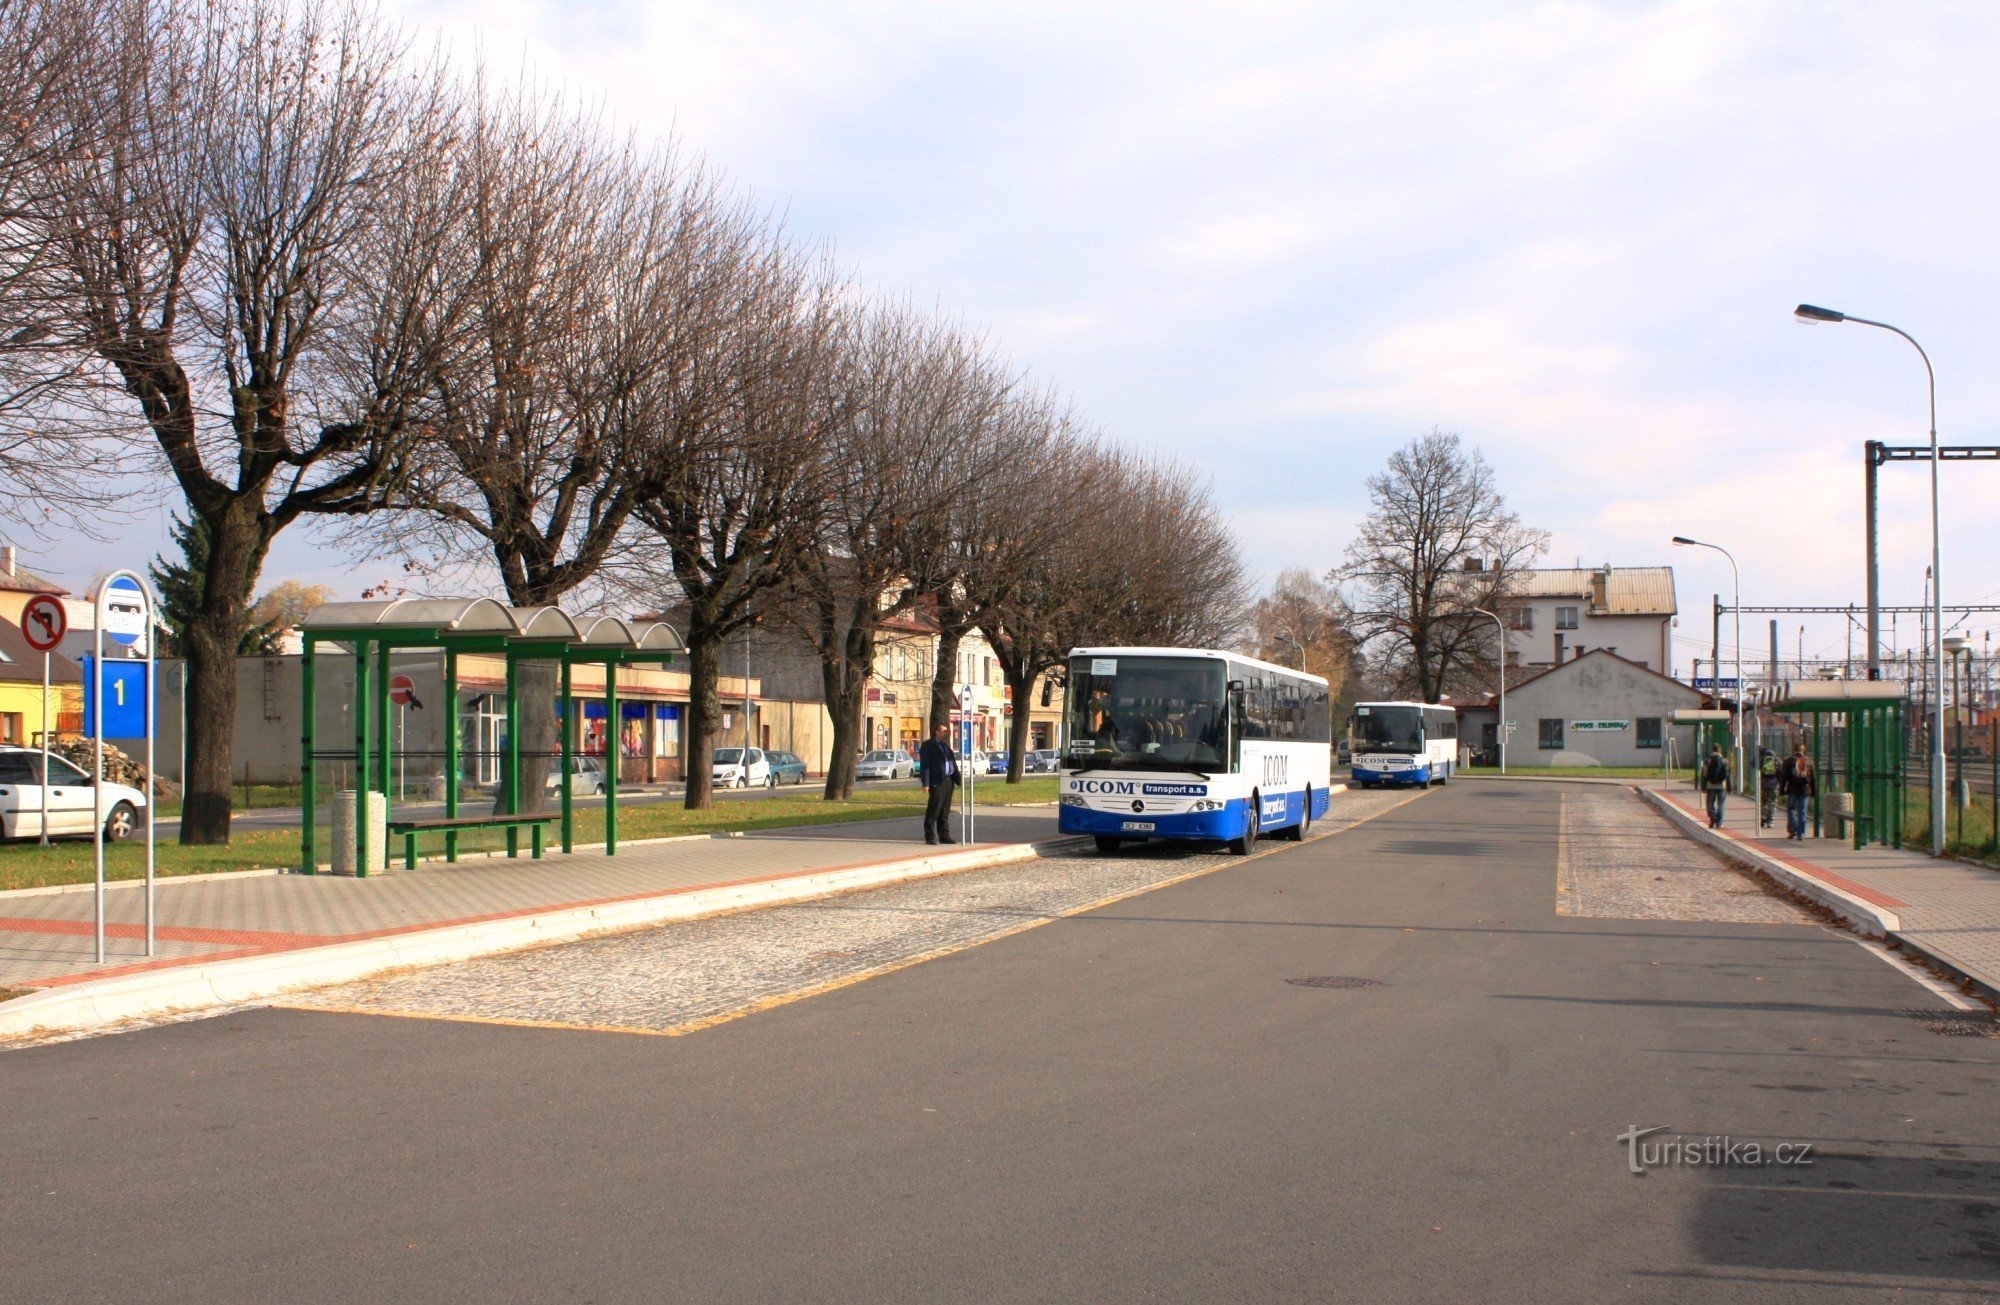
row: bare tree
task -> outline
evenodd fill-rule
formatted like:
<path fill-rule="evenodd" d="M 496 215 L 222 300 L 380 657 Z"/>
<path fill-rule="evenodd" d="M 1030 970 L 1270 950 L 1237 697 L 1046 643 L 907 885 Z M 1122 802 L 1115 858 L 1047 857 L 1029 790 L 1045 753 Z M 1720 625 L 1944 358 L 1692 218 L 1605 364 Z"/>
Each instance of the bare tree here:
<path fill-rule="evenodd" d="M 997 399 L 988 380 L 991 371 L 975 341 L 935 318 L 900 305 L 867 309 L 854 334 L 843 387 L 850 397 L 832 431 L 827 456 L 838 477 L 816 515 L 817 535 L 789 587 L 790 613 L 818 655 L 833 737 L 824 795 L 833 800 L 851 796 L 867 683 L 874 667 L 878 626 L 884 617 L 911 607 L 936 584 L 929 568 L 936 562 L 920 542 L 922 522 L 959 509 L 972 484 L 955 450 L 986 422 Z"/>
<path fill-rule="evenodd" d="M 113 7 L 98 0 L 5 0 L 0 3 L 0 516 L 29 525 L 56 520 L 92 535 L 119 507 L 99 491 L 106 480 L 126 467 L 129 442 L 114 437 L 88 402 L 99 369 L 66 310 L 63 278 L 51 242 L 65 198 L 58 183 L 66 168 L 103 150 L 103 124 L 95 119 L 45 112 L 45 106 L 67 86 L 86 81 L 114 81 L 120 72 L 99 55 Z"/>
<path fill-rule="evenodd" d="M 1057 674 L 1071 648 L 1092 642 L 1104 628 L 1099 584 L 1105 577 L 1104 538 L 1096 515 L 1073 510 L 1078 486 L 1104 491 L 1116 462 L 1082 431 L 1074 413 L 1052 410 L 1045 417 L 1050 426 L 1040 474 L 1041 493 L 1060 509 L 1021 521 L 1019 530 L 1008 531 L 994 570 L 977 574 L 987 599 L 981 613 L 981 630 L 993 648 L 1014 705 L 1009 734 L 1009 779 L 1016 780 L 1029 737 L 1031 697 L 1043 677 Z"/>
<path fill-rule="evenodd" d="M 1335 716 L 1340 719 L 1359 692 L 1360 664 L 1338 590 L 1303 566 L 1280 570 L 1269 592 L 1253 602 L 1246 613 L 1245 650 L 1262 659 L 1300 669 L 1327 678 L 1335 698 Z"/>
<path fill-rule="evenodd" d="M 686 726 L 685 807 L 699 810 L 712 804 L 712 754 L 722 714 L 718 683 L 725 641 L 761 618 L 775 593 L 818 542 L 822 506 L 841 490 L 834 434 L 855 398 L 845 385 L 843 363 L 849 317 L 841 305 L 846 290 L 821 259 L 789 249 L 772 234 L 745 244 L 716 281 L 711 310 L 714 327 L 666 380 L 672 392 L 654 435 L 661 448 L 650 457 L 674 468 L 635 509 L 652 536 L 636 542 L 630 571 L 676 585 L 683 596 L 691 691 Z"/>
<path fill-rule="evenodd" d="M 308 0 L 289 5 L 259 0 L 119 0 L 92 55 L 116 75 L 65 77 L 41 106 L 56 121 L 102 142 L 84 155 L 50 158 L 45 190 L 64 199 L 40 231 L 50 263 L 59 331 L 103 366 L 140 417 L 212 545 L 199 612 L 189 627 L 189 768 L 181 837 L 184 844 L 227 841 L 236 655 L 255 583 L 274 536 L 302 516 L 367 512 L 379 503 L 398 451 L 422 419 L 410 383 L 441 334 L 434 312 L 441 229 L 453 209 L 436 163 L 453 125 L 437 103 L 436 79 L 403 63 L 397 39 L 373 16 Z"/>
<path fill-rule="evenodd" d="M 496 574 L 511 606 L 552 605 L 598 575 L 635 509 L 668 472 L 650 435 L 664 413 L 664 376 L 692 323 L 704 317 L 718 230 L 735 219 L 705 174 L 678 166 L 671 153 L 648 157 L 606 138 L 594 123 L 527 89 L 493 97 L 480 88 L 468 113 L 469 125 L 452 159 L 467 195 L 464 213 L 448 234 L 443 258 L 455 277 L 460 335 L 423 387 L 432 415 L 429 438 L 414 446 L 398 480 L 393 516 L 377 516 L 362 528 L 378 552 L 405 557 L 416 551 L 427 569 L 478 569 Z M 557 751 L 556 664 L 539 660 L 523 663 L 521 809 L 535 811 L 548 800 L 547 774 Z"/>
<path fill-rule="evenodd" d="M 1328 580 L 1342 585 L 1356 640 L 1370 652 L 1392 692 L 1407 692 L 1428 703 L 1441 699 L 1456 676 L 1490 667 L 1491 631 L 1463 617 L 1472 606 L 1490 607 L 1546 549 L 1547 533 L 1526 526 L 1506 506 L 1492 469 L 1477 449 L 1467 449 L 1458 435 L 1435 429 L 1393 453 L 1384 471 L 1368 478 L 1371 510 Z"/>

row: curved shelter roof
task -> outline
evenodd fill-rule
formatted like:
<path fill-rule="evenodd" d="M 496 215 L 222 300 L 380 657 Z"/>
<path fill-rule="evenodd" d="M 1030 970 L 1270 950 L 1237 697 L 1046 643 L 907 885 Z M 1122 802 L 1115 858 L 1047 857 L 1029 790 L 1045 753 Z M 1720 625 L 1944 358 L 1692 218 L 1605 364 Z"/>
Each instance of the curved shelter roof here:
<path fill-rule="evenodd" d="M 509 607 L 491 598 L 407 599 L 326 603 L 310 612 L 303 623 L 305 630 L 390 636 L 400 632 L 434 631 L 438 633 L 567 645 L 575 650 L 636 653 L 684 652 L 686 645 L 680 633 L 665 622 L 628 620 L 610 615 L 574 616 L 555 606 Z"/>
<path fill-rule="evenodd" d="M 637 651 L 684 651 L 686 646 L 679 632 L 663 622 L 637 622 L 611 616 L 599 616 L 580 620 L 580 633 L 574 642 L 581 647 Z"/>
<path fill-rule="evenodd" d="M 307 629 L 348 629 L 375 628 L 386 632 L 397 629 L 438 629 L 461 633 L 520 634 L 520 629 L 511 609 L 491 598 L 469 599 L 405 599 L 325 603 L 308 614 L 302 625 Z"/>

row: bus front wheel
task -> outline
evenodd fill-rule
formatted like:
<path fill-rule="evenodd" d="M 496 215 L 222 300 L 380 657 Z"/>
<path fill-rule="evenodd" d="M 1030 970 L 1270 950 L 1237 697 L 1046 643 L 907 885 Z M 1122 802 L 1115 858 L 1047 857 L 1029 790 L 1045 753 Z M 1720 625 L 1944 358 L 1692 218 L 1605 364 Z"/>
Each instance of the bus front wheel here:
<path fill-rule="evenodd" d="M 1239 856 L 1248 855 L 1254 847 L 1258 838 L 1261 815 L 1261 796 L 1254 790 L 1250 799 L 1245 828 L 1242 835 L 1229 841 L 1227 846 L 1230 853 Z"/>

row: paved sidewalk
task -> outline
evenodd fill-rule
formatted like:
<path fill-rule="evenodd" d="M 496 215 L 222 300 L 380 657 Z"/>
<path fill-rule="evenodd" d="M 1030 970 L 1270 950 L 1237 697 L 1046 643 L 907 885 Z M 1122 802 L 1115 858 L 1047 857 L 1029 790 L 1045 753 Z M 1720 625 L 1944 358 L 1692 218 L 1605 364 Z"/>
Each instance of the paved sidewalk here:
<path fill-rule="evenodd" d="M 0 893 L 0 987 L 44 988 L 168 968 L 481 923 L 543 912 L 727 888 L 911 860 L 930 853 L 957 852 L 1057 838 L 1054 807 L 1023 813 L 980 813 L 977 844 L 950 849 L 925 848 L 917 818 L 622 845 L 616 858 L 595 849 L 531 858 L 472 857 L 453 865 L 438 861 L 363 879 L 287 874 L 170 877 L 156 881 L 156 956 L 143 955 L 143 885 L 128 880 L 106 886 L 107 958 L 101 966 L 92 958 L 93 894 L 86 891 Z"/>
<path fill-rule="evenodd" d="M 1796 876 L 1807 890 L 1816 885 L 1830 892 L 1821 900 L 1867 927 L 1873 915 L 1877 931 L 1967 977 L 1990 998 L 2000 998 L 2000 873 L 1954 860 L 1937 860 L 1920 849 L 1872 847 L 1857 851 L 1850 841 L 1809 837 L 1797 843 L 1786 840 L 1781 809 L 1768 830 L 1756 827 L 1756 800 L 1731 796 L 1721 837 L 1724 850 L 1748 854 L 1782 881 Z M 1684 785 L 1647 787 L 1655 799 L 1663 801 L 1694 837 L 1710 841 L 1701 795 Z"/>

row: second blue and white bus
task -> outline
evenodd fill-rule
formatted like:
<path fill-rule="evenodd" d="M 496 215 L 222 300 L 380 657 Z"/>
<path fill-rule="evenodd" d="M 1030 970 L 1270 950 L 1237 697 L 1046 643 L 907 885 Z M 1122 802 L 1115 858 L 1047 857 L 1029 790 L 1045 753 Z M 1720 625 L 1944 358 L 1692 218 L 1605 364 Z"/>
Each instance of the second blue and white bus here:
<path fill-rule="evenodd" d="M 1068 661 L 1065 744 L 1061 752 L 1059 828 L 1066 834 L 1092 834 L 1103 851 L 1114 851 L 1128 841 L 1171 839 L 1222 841 L 1240 855 L 1265 836 L 1301 838 L 1328 809 L 1332 752 L 1331 697 L 1326 679 L 1223 651 L 1162 647 L 1075 648 Z"/>
<path fill-rule="evenodd" d="M 1356 703 L 1348 723 L 1352 782 L 1364 788 L 1385 785 L 1423 786 L 1446 783 L 1457 766 L 1458 751 L 1456 714 L 1452 709 L 1434 704 L 1391 702 Z"/>

